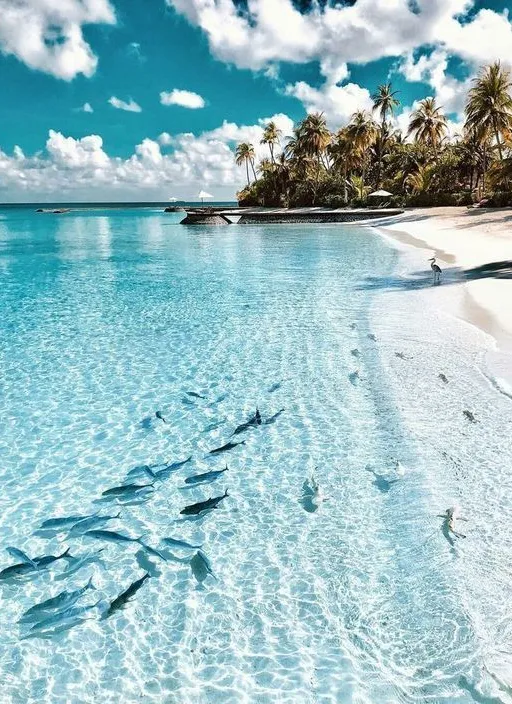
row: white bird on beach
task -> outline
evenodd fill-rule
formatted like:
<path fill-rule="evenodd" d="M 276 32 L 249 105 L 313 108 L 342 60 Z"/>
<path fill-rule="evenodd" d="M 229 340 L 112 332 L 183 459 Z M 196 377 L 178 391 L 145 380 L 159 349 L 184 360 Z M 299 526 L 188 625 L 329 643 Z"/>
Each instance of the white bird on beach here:
<path fill-rule="evenodd" d="M 442 271 L 440 267 L 436 264 L 436 258 L 434 257 L 428 260 L 431 262 L 431 268 L 433 272 L 434 280 L 434 282 L 439 282 Z"/>

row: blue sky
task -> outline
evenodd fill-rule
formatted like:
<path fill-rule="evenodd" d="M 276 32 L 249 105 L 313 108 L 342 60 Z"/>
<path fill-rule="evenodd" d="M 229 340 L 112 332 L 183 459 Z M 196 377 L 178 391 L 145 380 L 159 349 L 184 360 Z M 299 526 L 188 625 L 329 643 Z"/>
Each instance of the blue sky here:
<path fill-rule="evenodd" d="M 220 199 L 231 198 L 244 181 L 243 173 L 233 165 L 232 152 L 237 140 L 259 141 L 265 121 L 275 116 L 285 136 L 306 111 L 322 110 L 333 128 L 346 123 L 355 108 L 370 108 L 370 95 L 379 84 L 390 79 L 400 92 L 401 105 L 398 123 L 404 128 L 415 101 L 430 94 L 436 96 L 457 128 L 469 82 L 482 63 L 512 56 L 512 29 L 506 0 L 353 0 L 346 2 L 299 0 L 25 0 L 0 0 L 0 77 L 3 88 L 0 142 L 0 201 L 71 199 L 144 199 L 191 198 L 203 187 Z"/>

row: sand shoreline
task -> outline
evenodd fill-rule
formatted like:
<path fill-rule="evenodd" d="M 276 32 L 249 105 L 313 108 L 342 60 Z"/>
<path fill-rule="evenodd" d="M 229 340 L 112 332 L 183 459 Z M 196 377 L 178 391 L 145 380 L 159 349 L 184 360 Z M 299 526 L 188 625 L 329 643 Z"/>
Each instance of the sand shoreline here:
<path fill-rule="evenodd" d="M 412 283 L 431 290 L 443 308 L 460 318 L 476 326 L 493 337 L 498 345 L 493 361 L 497 374 L 512 384 L 512 209 L 500 209 L 434 208 L 410 211 L 400 216 L 384 220 L 377 225 L 369 223 L 387 237 L 402 247 L 418 249 L 418 271 L 412 273 Z M 427 279 L 430 273 L 427 258 L 435 255 L 443 271 L 441 286 L 435 286 Z M 458 295 L 451 295 L 455 287 Z"/>

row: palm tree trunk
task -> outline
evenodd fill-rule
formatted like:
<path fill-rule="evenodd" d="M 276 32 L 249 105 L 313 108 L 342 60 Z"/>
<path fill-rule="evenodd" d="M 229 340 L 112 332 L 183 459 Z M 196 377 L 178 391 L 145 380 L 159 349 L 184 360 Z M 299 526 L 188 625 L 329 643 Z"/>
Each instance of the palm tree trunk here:
<path fill-rule="evenodd" d="M 247 186 L 250 186 L 249 174 L 248 161 L 249 161 L 247 157 L 245 160 L 246 166 L 247 184 Z"/>
<path fill-rule="evenodd" d="M 494 132 L 497 144 L 499 157 L 501 162 L 503 160 L 503 156 L 502 147 L 499 137 L 499 132 L 495 119 L 493 119 L 493 124 Z"/>
<path fill-rule="evenodd" d="M 252 159 L 250 159 L 252 169 L 254 177 L 254 180 L 257 181 L 257 177 L 255 171 L 254 164 L 254 160 Z"/>

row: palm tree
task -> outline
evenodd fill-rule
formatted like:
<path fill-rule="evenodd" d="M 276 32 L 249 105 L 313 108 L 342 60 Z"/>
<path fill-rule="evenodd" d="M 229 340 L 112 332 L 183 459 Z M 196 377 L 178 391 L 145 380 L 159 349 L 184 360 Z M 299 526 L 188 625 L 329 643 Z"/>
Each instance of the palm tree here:
<path fill-rule="evenodd" d="M 480 74 L 473 82 L 473 86 L 469 92 L 466 108 L 466 128 L 470 131 L 474 131 L 487 135 L 492 134 L 496 140 L 500 161 L 503 159 L 503 152 L 500 136 L 512 128 L 512 83 L 510 71 L 501 67 L 501 62 L 497 61 L 481 70 Z"/>
<path fill-rule="evenodd" d="M 348 202 L 348 174 L 356 168 L 360 164 L 359 151 L 355 148 L 353 140 L 349 138 L 346 129 L 340 129 L 335 135 L 328 149 L 334 169 L 341 171 L 342 175 L 344 195 L 345 202 Z"/>
<path fill-rule="evenodd" d="M 433 164 L 429 165 L 425 165 L 419 166 L 417 171 L 408 175 L 405 181 L 406 185 L 411 188 L 412 192 L 416 194 L 423 193 L 429 191 L 434 183 L 435 171 Z"/>
<path fill-rule="evenodd" d="M 399 105 L 399 101 L 395 98 L 399 91 L 392 91 L 392 84 L 388 82 L 389 83 L 378 86 L 377 92 L 372 96 L 373 104 L 373 112 L 378 110 L 380 114 L 381 120 L 380 143 L 378 149 L 378 169 L 377 184 L 379 188 L 381 183 L 382 163 L 382 159 L 384 151 L 385 137 L 387 130 L 387 118 L 388 114 L 392 115 L 395 108 Z"/>
<path fill-rule="evenodd" d="M 434 98 L 430 97 L 420 101 L 417 109 L 412 113 L 409 124 L 408 135 L 414 134 L 415 140 L 420 143 L 430 146 L 433 150 L 436 159 L 439 146 L 443 138 L 447 132 L 447 123 L 445 115 L 441 112 L 442 108 L 436 105 Z"/>
<path fill-rule="evenodd" d="M 274 149 L 277 144 L 279 144 L 282 132 L 277 126 L 275 122 L 271 121 L 266 126 L 264 130 L 262 138 L 260 142 L 262 144 L 267 144 L 269 148 L 270 155 L 270 159 L 273 165 L 275 162 L 274 153 Z"/>
<path fill-rule="evenodd" d="M 247 180 L 247 185 L 250 186 L 249 169 L 249 162 L 252 168 L 255 181 L 256 177 L 254 166 L 255 153 L 253 145 L 249 143 L 239 143 L 236 149 L 235 158 L 236 166 L 241 166 L 245 161 Z"/>
<path fill-rule="evenodd" d="M 359 160 L 361 168 L 361 175 L 364 185 L 365 174 L 368 157 L 368 151 L 375 141 L 378 131 L 376 123 L 370 115 L 364 111 L 360 110 L 353 114 L 351 121 L 346 128 L 346 133 L 347 137 L 353 144 Z"/>
<path fill-rule="evenodd" d="M 308 115 L 299 126 L 298 135 L 303 147 L 305 153 L 316 158 L 320 164 L 327 148 L 331 141 L 332 136 L 327 127 L 326 121 L 323 113 L 314 113 Z"/>

